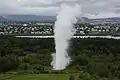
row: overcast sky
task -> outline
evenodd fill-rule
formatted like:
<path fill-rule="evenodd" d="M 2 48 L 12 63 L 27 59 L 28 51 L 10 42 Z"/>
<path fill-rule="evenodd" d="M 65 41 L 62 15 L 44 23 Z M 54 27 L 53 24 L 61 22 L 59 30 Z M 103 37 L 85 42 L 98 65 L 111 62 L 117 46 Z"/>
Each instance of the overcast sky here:
<path fill-rule="evenodd" d="M 57 12 L 59 12 L 61 4 L 65 3 L 66 4 L 72 5 L 76 4 L 76 3 L 81 5 L 82 13 L 84 14 L 81 16 L 92 18 L 99 18 L 116 17 L 120 17 L 120 0 L 0 0 L 0 13 L 1 15 L 16 14 L 27 14 L 42 15 L 46 15 L 51 16 L 52 14 L 52 16 L 57 14 Z"/>

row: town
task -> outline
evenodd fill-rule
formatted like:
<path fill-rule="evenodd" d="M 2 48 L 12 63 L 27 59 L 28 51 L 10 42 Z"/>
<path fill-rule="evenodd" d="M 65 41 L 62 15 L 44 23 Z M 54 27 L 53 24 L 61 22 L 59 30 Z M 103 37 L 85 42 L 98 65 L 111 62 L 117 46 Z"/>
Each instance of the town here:
<path fill-rule="evenodd" d="M 52 21 L 0 21 L 0 35 L 41 35 L 39 36 L 43 35 L 41 36 L 50 35 L 54 35 L 54 22 Z M 120 32 L 120 22 L 118 21 L 93 21 L 89 22 L 79 22 L 76 24 L 74 24 L 74 30 L 72 30 L 76 33 L 74 34 L 79 36 L 80 35 L 115 35 L 119 36 L 120 35 L 119 30 Z"/>

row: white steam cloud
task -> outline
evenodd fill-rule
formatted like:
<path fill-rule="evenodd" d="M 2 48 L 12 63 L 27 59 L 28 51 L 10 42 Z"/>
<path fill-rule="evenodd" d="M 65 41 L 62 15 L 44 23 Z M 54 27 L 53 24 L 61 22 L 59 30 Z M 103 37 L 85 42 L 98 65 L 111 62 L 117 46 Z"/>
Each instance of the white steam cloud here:
<path fill-rule="evenodd" d="M 74 28 L 73 27 L 76 22 L 77 22 L 77 18 L 80 18 L 81 13 L 81 9 L 80 5 L 77 4 L 72 6 L 71 5 L 63 4 L 62 3 L 61 10 L 58 14 L 57 19 L 57 21 L 55 23 L 54 34 L 55 32 L 55 42 L 56 48 L 55 46 L 56 52 L 57 53 L 53 54 L 53 59 L 52 63 L 51 63 L 55 71 L 56 70 L 61 70 L 65 69 L 67 65 L 68 65 L 70 61 L 70 56 L 69 58 L 68 54 L 69 40 L 71 39 L 74 33 L 73 30 Z"/>

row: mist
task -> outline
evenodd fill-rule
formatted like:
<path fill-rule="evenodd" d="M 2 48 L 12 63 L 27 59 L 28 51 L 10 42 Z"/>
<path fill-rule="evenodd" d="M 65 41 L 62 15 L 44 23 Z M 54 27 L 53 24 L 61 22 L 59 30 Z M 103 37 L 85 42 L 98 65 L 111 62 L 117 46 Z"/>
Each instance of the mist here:
<path fill-rule="evenodd" d="M 77 21 L 77 18 L 80 18 L 81 13 L 81 9 L 80 5 L 76 4 L 77 5 L 72 5 L 62 4 L 61 7 L 61 9 L 59 13 L 58 12 L 57 21 L 56 21 L 54 26 L 54 30 L 55 36 L 54 34 L 55 38 L 55 45 L 56 53 L 51 56 L 53 56 L 53 60 L 51 64 L 52 65 L 54 70 L 62 70 L 66 68 L 66 67 L 70 62 L 70 58 L 68 53 L 70 40 L 74 34 L 74 25 Z"/>

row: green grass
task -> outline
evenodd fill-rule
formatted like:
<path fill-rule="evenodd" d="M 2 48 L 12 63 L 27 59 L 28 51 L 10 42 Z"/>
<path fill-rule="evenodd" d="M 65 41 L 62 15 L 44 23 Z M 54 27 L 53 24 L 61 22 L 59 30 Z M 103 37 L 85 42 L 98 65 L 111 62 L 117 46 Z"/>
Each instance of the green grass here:
<path fill-rule="evenodd" d="M 0 75 L 0 80 L 68 80 L 68 75 L 66 74 L 7 74 L 3 75 Z"/>

